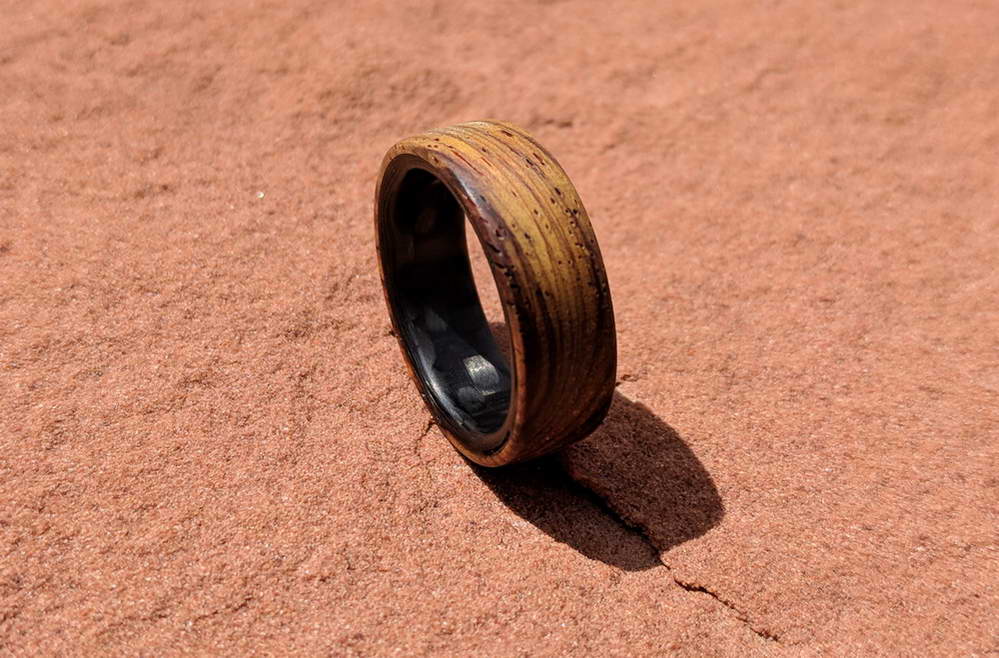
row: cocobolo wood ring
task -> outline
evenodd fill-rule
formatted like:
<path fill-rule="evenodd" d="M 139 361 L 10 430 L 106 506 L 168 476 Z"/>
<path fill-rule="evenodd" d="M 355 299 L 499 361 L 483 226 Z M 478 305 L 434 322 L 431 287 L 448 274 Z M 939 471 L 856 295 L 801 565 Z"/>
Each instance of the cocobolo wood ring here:
<path fill-rule="evenodd" d="M 481 465 L 496 466 L 541 456 L 585 437 L 603 421 L 615 389 L 616 355 L 615 323 L 605 270 L 588 216 L 571 182 L 554 158 L 525 131 L 506 123 L 479 120 L 401 140 L 385 155 L 376 189 L 375 218 L 381 276 L 391 320 L 411 374 L 440 429 L 460 452 Z M 465 237 L 466 218 L 473 229 L 490 264 L 510 335 L 511 364 L 500 353 L 483 313 L 470 266 Z"/>

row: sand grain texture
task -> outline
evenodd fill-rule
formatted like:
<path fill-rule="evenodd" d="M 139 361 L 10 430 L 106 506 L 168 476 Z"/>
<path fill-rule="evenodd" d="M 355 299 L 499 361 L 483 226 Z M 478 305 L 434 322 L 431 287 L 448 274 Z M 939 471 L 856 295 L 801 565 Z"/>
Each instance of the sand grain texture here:
<path fill-rule="evenodd" d="M 981 655 L 999 648 L 999 513 L 999 8 L 989 2 L 852 2 L 802 8 L 745 2 L 667 3 L 399 3 L 49 2 L 0 2 L 0 484 L 0 653 L 247 653 L 574 655 L 869 653 Z M 559 457 L 500 473 L 472 468 L 440 437 L 405 373 L 379 290 L 371 224 L 373 184 L 382 155 L 398 138 L 438 126 L 488 116 L 523 124 L 560 159 L 588 208 L 608 271 L 619 330 L 619 390 L 605 427 Z"/>

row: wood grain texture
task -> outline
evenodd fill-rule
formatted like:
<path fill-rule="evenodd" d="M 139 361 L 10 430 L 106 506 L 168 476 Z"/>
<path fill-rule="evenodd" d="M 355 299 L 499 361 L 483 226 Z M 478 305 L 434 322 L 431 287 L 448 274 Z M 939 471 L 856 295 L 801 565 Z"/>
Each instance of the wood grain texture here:
<path fill-rule="evenodd" d="M 392 318 L 412 375 L 442 431 L 463 454 L 479 464 L 495 466 L 537 457 L 581 439 L 598 426 L 607 412 L 615 385 L 616 357 L 615 325 L 608 282 L 592 226 L 576 190 L 555 158 L 525 131 L 506 122 L 476 121 L 432 131 L 400 141 L 385 155 L 376 193 L 376 221 L 382 278 Z M 471 446 L 465 431 L 451 423 L 417 374 L 401 335 L 391 288 L 389 208 L 401 177 L 414 168 L 426 169 L 444 183 L 460 204 L 483 247 L 497 285 L 510 337 L 513 380 L 510 410 L 494 449 L 482 451 Z"/>

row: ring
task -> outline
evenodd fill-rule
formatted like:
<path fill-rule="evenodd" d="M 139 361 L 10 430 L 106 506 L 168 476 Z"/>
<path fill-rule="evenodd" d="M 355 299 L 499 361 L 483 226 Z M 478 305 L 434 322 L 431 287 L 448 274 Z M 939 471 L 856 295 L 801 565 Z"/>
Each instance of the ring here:
<path fill-rule="evenodd" d="M 392 325 L 410 372 L 437 425 L 462 455 L 483 466 L 499 466 L 544 455 L 586 437 L 604 420 L 615 389 L 616 351 L 615 322 L 606 274 L 591 224 L 576 190 L 555 158 L 524 130 L 504 122 L 476 121 L 436 130 L 400 141 L 385 154 L 376 188 L 375 215 L 379 267 Z M 472 274 L 465 237 L 466 218 L 480 242 L 495 281 L 509 335 L 510 363 L 498 348 L 483 311 Z"/>

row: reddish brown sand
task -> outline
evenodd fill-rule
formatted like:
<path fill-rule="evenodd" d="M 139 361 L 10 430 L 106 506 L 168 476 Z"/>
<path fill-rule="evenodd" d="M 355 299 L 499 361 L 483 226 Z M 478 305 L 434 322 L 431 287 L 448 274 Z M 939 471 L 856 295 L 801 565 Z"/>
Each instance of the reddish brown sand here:
<path fill-rule="evenodd" d="M 999 649 L 999 7 L 993 2 L 680 3 L 536 2 L 526 3 L 402 2 L 78 2 L 0 1 L 0 653 L 261 653 L 542 655 L 876 653 L 981 655 Z M 373 256 L 372 185 L 382 154 L 396 139 L 431 127 L 481 117 L 505 118 L 530 128 L 561 160 L 589 207 L 611 279 L 620 339 L 619 395 L 604 428 L 560 457 L 503 471 L 481 471 L 461 460 L 429 422 L 390 334 Z"/>

